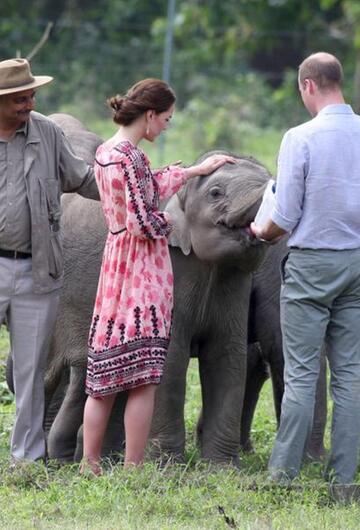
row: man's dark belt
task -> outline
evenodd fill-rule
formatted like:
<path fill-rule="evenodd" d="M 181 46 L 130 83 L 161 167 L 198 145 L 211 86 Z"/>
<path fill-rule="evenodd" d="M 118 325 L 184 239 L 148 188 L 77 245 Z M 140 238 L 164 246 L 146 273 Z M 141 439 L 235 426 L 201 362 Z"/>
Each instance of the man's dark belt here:
<path fill-rule="evenodd" d="M 0 249 L 0 257 L 2 257 L 14 259 L 24 259 L 31 258 L 31 253 L 27 253 L 20 251 L 8 250 Z"/>

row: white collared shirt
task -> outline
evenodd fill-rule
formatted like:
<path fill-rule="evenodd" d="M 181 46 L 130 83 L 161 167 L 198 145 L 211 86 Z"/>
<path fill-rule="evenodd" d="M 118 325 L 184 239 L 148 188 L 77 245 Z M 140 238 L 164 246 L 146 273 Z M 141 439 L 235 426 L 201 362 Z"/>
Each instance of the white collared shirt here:
<path fill-rule="evenodd" d="M 270 217 L 276 224 L 291 234 L 287 245 L 303 248 L 338 250 L 360 248 L 360 117 L 354 113 L 351 107 L 345 104 L 327 105 L 315 118 L 301 125 L 291 129 L 285 134 L 279 152 L 275 207 Z"/>

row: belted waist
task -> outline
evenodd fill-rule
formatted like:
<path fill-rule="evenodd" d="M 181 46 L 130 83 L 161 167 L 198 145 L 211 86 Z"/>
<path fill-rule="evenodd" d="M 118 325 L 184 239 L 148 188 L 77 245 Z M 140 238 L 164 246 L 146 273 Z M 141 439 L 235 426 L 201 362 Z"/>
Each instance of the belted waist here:
<path fill-rule="evenodd" d="M 20 251 L 10 250 L 0 249 L 0 257 L 2 257 L 14 259 L 24 259 L 31 258 L 32 254 L 31 253 L 27 253 Z"/>
<path fill-rule="evenodd" d="M 116 235 L 121 233 L 125 231 L 127 229 L 125 228 L 122 229 L 116 232 L 111 232 L 113 231 L 109 230 L 112 235 Z"/>

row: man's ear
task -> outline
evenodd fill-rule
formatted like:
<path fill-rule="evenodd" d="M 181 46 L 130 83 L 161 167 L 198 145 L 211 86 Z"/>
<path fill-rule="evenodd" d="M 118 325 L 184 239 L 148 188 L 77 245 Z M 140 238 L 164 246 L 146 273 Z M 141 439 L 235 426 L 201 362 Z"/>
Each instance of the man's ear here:
<path fill-rule="evenodd" d="M 314 80 L 310 78 L 309 78 L 304 81 L 308 83 L 309 94 L 310 93 L 312 96 L 316 92 L 317 86 Z"/>
<path fill-rule="evenodd" d="M 191 242 L 189 226 L 178 194 L 174 194 L 166 205 L 165 211 L 169 213 L 170 221 L 173 225 L 173 229 L 169 236 L 168 240 L 169 246 L 179 247 L 185 255 L 189 255 L 191 251 Z"/>

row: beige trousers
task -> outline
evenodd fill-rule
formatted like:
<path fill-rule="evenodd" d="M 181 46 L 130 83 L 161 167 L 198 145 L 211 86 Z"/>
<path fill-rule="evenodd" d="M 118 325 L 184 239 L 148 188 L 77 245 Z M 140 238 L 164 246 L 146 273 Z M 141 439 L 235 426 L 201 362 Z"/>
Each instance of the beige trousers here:
<path fill-rule="evenodd" d="M 44 409 L 44 373 L 49 346 L 57 312 L 59 297 L 59 291 L 43 294 L 33 294 L 32 259 L 14 259 L 0 257 L 0 323 L 6 317 L 9 329 L 16 403 L 16 414 L 11 441 L 11 454 L 15 459 L 36 460 L 45 456 L 45 438 L 43 429 Z"/>

